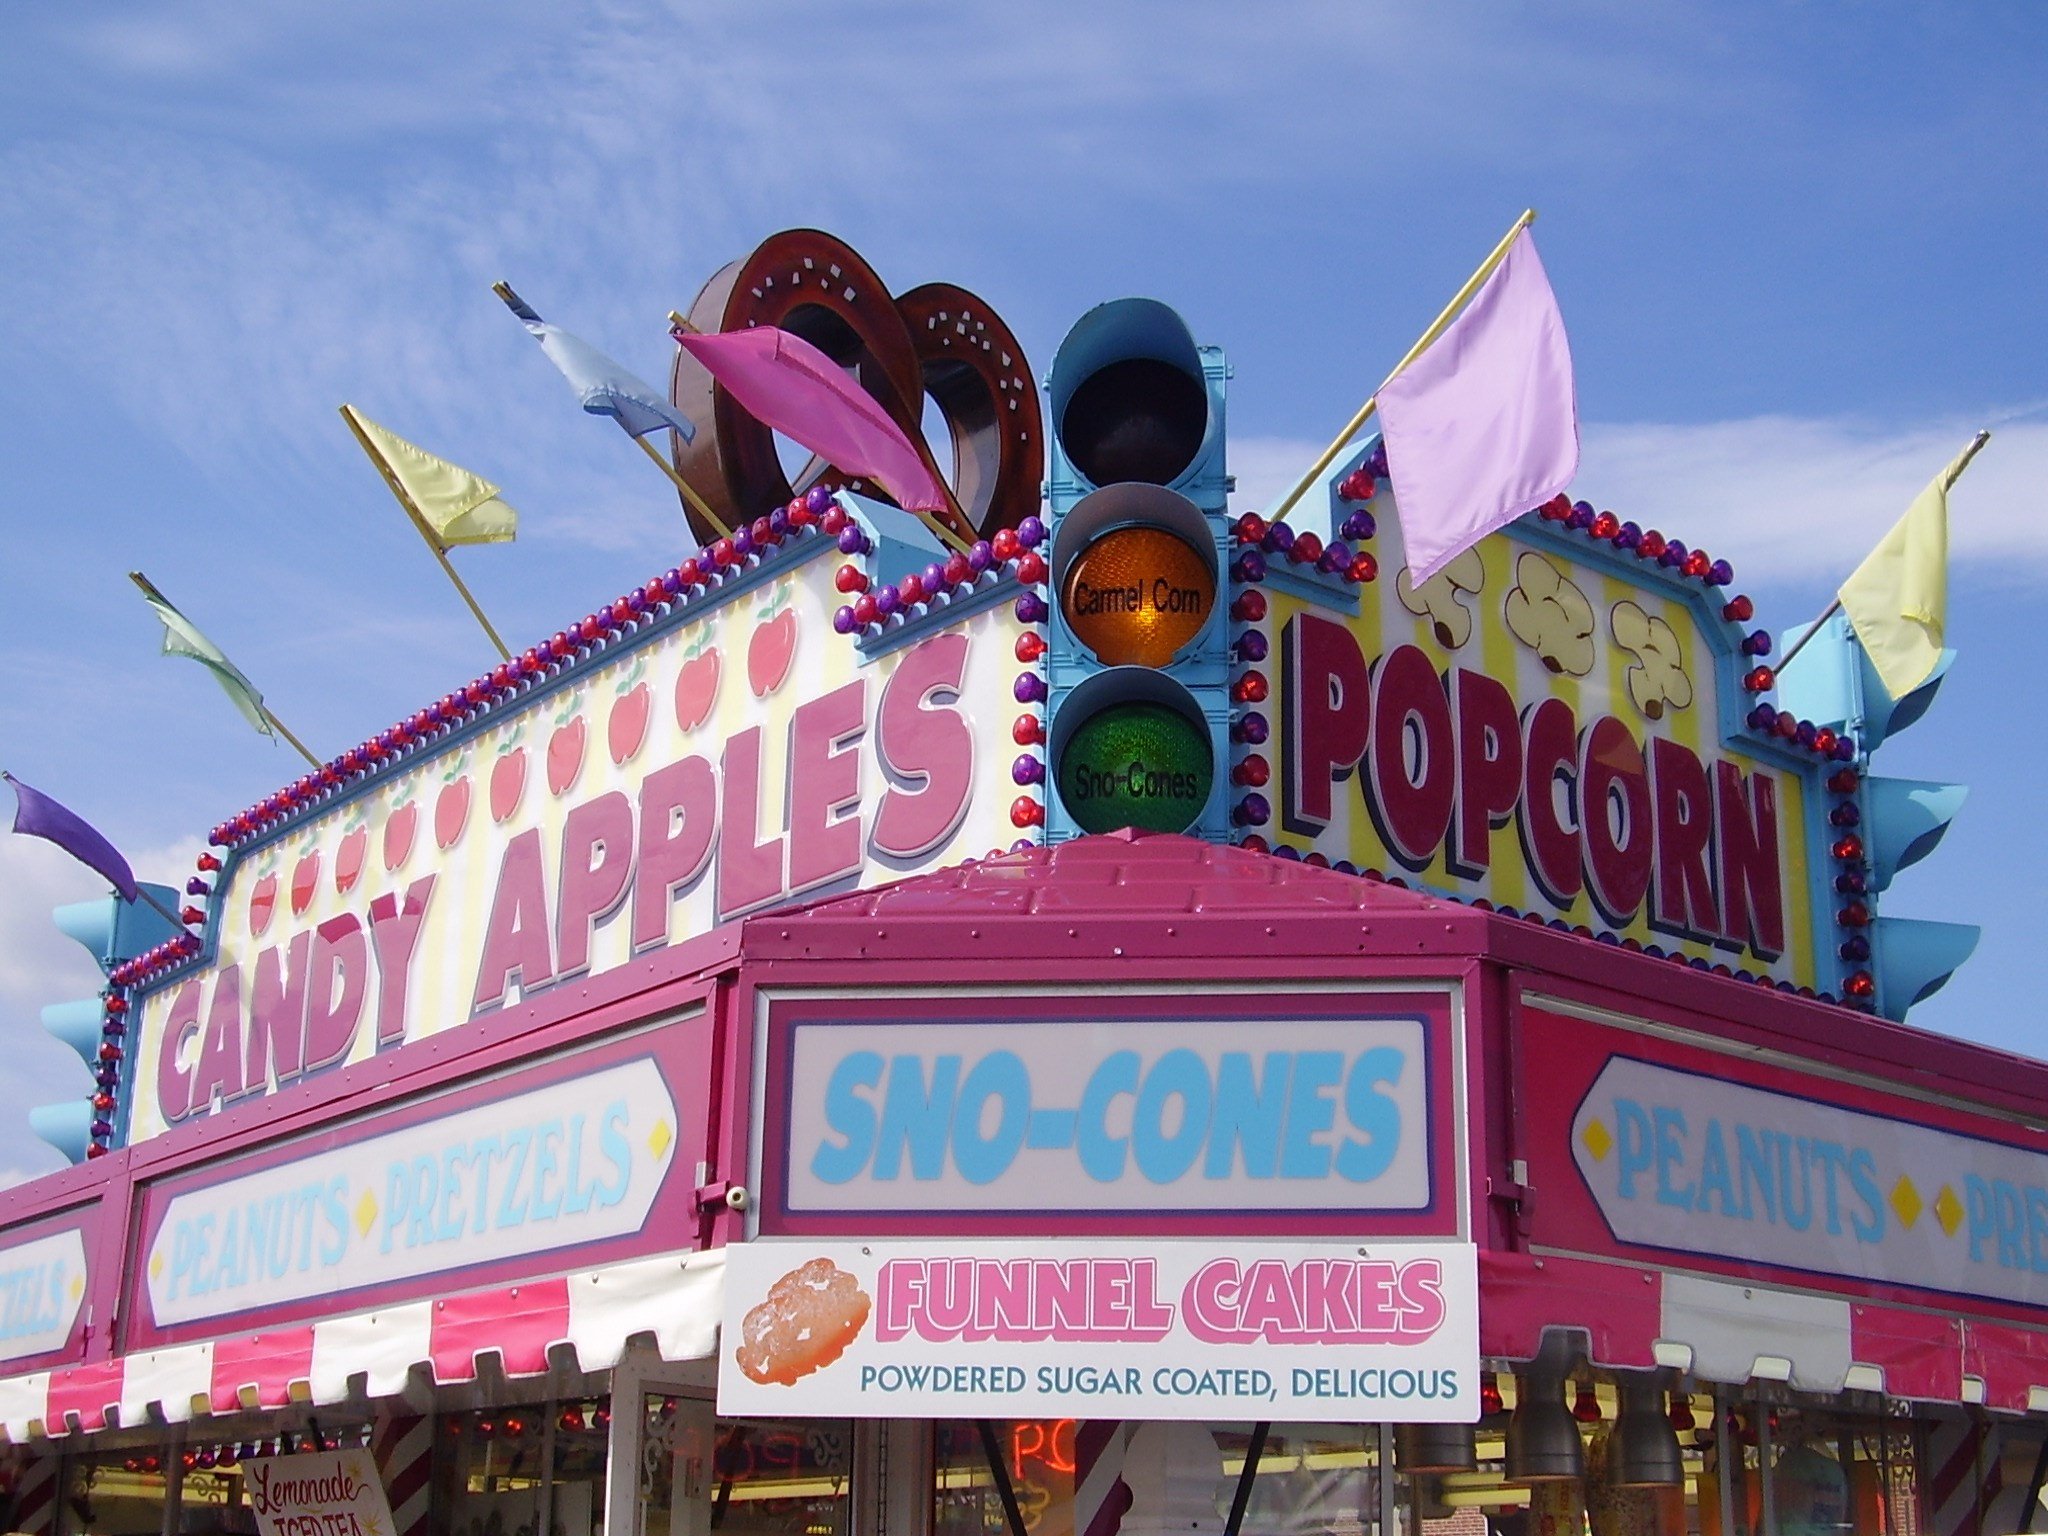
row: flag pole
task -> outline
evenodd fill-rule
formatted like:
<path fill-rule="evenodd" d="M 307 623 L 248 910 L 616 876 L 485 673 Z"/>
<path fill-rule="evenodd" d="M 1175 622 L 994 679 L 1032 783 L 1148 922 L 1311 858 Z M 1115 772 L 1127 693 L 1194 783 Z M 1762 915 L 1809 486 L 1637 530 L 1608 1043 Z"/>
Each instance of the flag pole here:
<path fill-rule="evenodd" d="M 1505 258 L 1516 238 L 1536 217 L 1535 209 L 1527 209 L 1411 348 L 1406 353 L 1323 453 L 1268 516 L 1269 522 L 1283 522 L 1289 511 L 1355 436 L 1376 410 L 1378 393 L 1439 338 L 1456 315 Z"/>
<path fill-rule="evenodd" d="M 971 547 L 971 543 L 935 514 L 920 512 L 914 514 L 955 551 L 965 555 Z M 702 334 L 698 328 L 677 311 L 671 310 L 668 316 L 672 336 L 679 332 Z"/>
<path fill-rule="evenodd" d="M 258 700 L 257 708 L 271 727 L 315 769 L 325 766 L 285 725 L 267 705 Z M 174 609 L 174 605 L 141 571 L 129 571 L 129 578 L 147 598 Z"/>
<path fill-rule="evenodd" d="M 339 411 L 355 437 L 436 558 L 445 573 L 505 662 L 511 660 L 509 650 L 448 558 L 446 552 L 411 497 L 357 421 L 348 406 L 342 406 Z"/>
<path fill-rule="evenodd" d="M 1838 591 L 1835 598 L 1789 648 L 1773 670 L 1774 675 L 1781 675 L 1831 617 L 1842 609 L 1842 602 Z M 1981 429 L 1977 433 L 1956 462 L 1956 475 L 1948 482 L 1951 486 L 1991 437 L 1989 429 Z"/>
<path fill-rule="evenodd" d="M 669 460 L 643 436 L 632 439 L 671 482 L 691 508 L 706 520 L 721 536 L 730 537 L 733 530 L 719 517 L 681 475 Z"/>

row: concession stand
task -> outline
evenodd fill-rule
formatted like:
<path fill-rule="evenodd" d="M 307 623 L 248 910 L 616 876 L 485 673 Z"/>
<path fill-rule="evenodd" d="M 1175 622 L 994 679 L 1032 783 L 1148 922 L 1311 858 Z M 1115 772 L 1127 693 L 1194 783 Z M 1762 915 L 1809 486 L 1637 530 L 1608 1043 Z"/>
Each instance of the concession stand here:
<path fill-rule="evenodd" d="M 1364 1536 L 1634 1536 L 1947 1536 L 2028 1529 L 2048 1414 L 2048 1067 L 1893 1022 L 1926 987 L 1883 970 L 1871 703 L 1831 712 L 1777 685 L 1725 565 L 1585 503 L 1546 503 L 1416 587 L 1402 557 L 1398 484 L 1371 442 L 1333 466 L 1283 530 L 1222 512 L 1222 360 L 1144 308 L 1082 322 L 1053 367 L 1050 490 L 955 552 L 920 520 L 844 484 L 783 491 L 768 514 L 214 829 L 183 929 L 108 953 L 91 1146 L 74 1167 L 0 1194 L 0 1405 L 10 1529 L 46 1536 L 552 1536 Z M 1208 407 L 1181 462 L 1117 475 L 1079 444 L 1094 377 L 1140 363 Z M 1118 654 L 1124 624 L 1180 634 L 1161 655 Z"/>

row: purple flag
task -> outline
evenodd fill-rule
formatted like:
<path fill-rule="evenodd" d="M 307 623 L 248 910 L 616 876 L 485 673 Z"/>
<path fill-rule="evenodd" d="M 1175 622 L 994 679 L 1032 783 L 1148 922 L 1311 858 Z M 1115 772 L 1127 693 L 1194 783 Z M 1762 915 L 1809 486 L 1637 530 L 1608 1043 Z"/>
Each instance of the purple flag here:
<path fill-rule="evenodd" d="M 40 837 L 61 848 L 108 880 L 126 901 L 134 902 L 138 896 L 138 889 L 129 864 L 102 834 L 61 804 L 6 773 L 0 772 L 16 792 L 17 808 L 12 830 L 16 833 Z"/>
<path fill-rule="evenodd" d="M 1411 581 L 1418 586 L 1480 539 L 1568 487 L 1579 466 L 1579 443 L 1573 370 L 1565 330 L 1533 240 L 1525 228 L 1484 285 L 1435 343 L 1379 390 L 1378 409 Z"/>
<path fill-rule="evenodd" d="M 750 413 L 847 474 L 874 480 L 907 511 L 943 512 L 948 506 L 946 496 L 903 431 L 871 396 L 814 345 L 791 333 L 766 325 L 728 333 L 704 334 L 678 331 L 674 338 Z"/>

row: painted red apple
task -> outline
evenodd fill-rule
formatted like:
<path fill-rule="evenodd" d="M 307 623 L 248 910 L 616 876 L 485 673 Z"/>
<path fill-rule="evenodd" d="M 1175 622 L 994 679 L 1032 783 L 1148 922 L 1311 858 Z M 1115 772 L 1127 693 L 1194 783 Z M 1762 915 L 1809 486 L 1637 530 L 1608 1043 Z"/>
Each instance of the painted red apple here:
<path fill-rule="evenodd" d="M 493 821 L 502 823 L 514 813 L 522 796 L 526 780 L 527 752 L 522 746 L 500 754 L 493 767 L 490 779 L 490 808 Z"/>
<path fill-rule="evenodd" d="M 368 843 L 368 828 L 359 823 L 345 834 L 338 848 L 334 871 L 335 886 L 338 893 L 346 894 L 358 883 L 364 867 Z"/>
<path fill-rule="evenodd" d="M 551 795 L 558 797 L 565 793 L 577 778 L 583 762 L 587 735 L 585 720 L 580 714 L 566 723 L 558 724 L 550 739 L 547 750 L 547 782 Z"/>
<path fill-rule="evenodd" d="M 269 872 L 258 879 L 252 890 L 250 902 L 250 929 L 252 936 L 261 937 L 267 930 L 272 918 L 275 906 L 278 882 L 276 872 Z"/>
<path fill-rule="evenodd" d="M 615 763 L 622 764 L 637 753 L 645 739 L 651 702 L 651 689 L 642 681 L 617 700 L 610 714 L 607 731 L 610 756 Z"/>
<path fill-rule="evenodd" d="M 678 726 L 685 732 L 694 730 L 708 718 L 715 703 L 720 683 L 721 663 L 719 650 L 713 645 L 687 658 L 680 669 L 675 687 L 674 700 Z"/>
<path fill-rule="evenodd" d="M 314 848 L 299 858 L 293 870 L 290 891 L 290 904 L 294 916 L 303 914 L 312 901 L 318 882 L 321 859 L 320 849 Z"/>
<path fill-rule="evenodd" d="M 383 864 L 387 872 L 396 871 L 409 857 L 417 829 L 418 811 L 416 802 L 408 801 L 392 811 L 384 826 L 382 841 Z"/>
<path fill-rule="evenodd" d="M 749 643 L 747 661 L 749 685 L 756 697 L 764 697 L 782 685 L 790 670 L 797 634 L 797 619 L 793 609 L 784 607 L 757 624 Z"/>
<path fill-rule="evenodd" d="M 460 838 L 464 830 L 470 809 L 471 785 L 467 774 L 460 774 L 444 784 L 437 797 L 434 814 L 434 827 L 437 846 L 444 850 L 451 848 Z"/>

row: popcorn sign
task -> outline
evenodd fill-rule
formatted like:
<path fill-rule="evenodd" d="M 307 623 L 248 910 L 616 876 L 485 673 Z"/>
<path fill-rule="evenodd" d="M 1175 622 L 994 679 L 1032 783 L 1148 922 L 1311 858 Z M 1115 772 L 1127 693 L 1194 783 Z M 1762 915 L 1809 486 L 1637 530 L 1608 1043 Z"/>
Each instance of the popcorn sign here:
<path fill-rule="evenodd" d="M 1825 825 L 1816 758 L 1744 731 L 1739 641 L 1705 589 L 1619 554 L 1560 544 L 1546 527 L 1521 524 L 1485 539 L 1418 588 L 1402 564 L 1397 518 L 1379 520 L 1378 559 L 1391 578 L 1337 595 L 1284 579 L 1270 583 L 1257 625 L 1277 662 L 1269 753 L 1275 803 L 1263 831 L 1274 844 L 1414 880 L 1421 885 L 1799 984 L 1816 985 Z"/>
<path fill-rule="evenodd" d="M 1471 1422 L 1479 1416 L 1476 1250 L 1466 1243 L 987 1242 L 885 1243 L 758 1241 L 729 1248 L 718 1405 L 721 1413 L 872 1417 L 1058 1417 L 1196 1420 Z"/>

